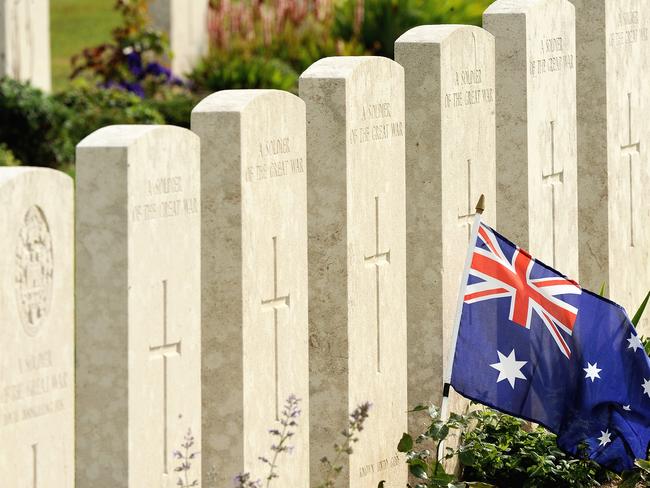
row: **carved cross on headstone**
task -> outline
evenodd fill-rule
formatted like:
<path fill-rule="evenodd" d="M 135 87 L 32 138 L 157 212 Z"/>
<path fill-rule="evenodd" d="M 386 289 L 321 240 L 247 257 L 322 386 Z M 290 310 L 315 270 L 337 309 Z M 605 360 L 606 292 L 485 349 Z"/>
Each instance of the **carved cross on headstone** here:
<path fill-rule="evenodd" d="M 631 100 L 632 94 L 628 92 L 628 139 L 625 144 L 621 145 L 621 152 L 623 156 L 627 156 L 629 167 L 629 206 L 630 228 L 630 247 L 635 247 L 635 242 L 634 214 L 633 175 L 633 169 L 634 155 L 640 155 L 640 141 L 633 142 L 632 129 L 632 111 Z"/>
<path fill-rule="evenodd" d="M 277 248 L 277 236 L 273 238 L 273 297 L 267 300 L 262 300 L 262 309 L 268 311 L 272 311 L 274 319 L 274 370 L 275 392 L 275 414 L 276 420 L 279 420 L 280 403 L 279 392 L 279 358 L 278 335 L 278 313 L 280 309 L 290 308 L 290 294 L 283 296 L 279 296 L 278 291 L 278 271 Z"/>
<path fill-rule="evenodd" d="M 32 467 L 33 465 L 32 472 L 32 482 L 33 488 L 38 488 L 38 444 L 36 443 L 31 445 L 32 451 Z"/>
<path fill-rule="evenodd" d="M 467 162 L 467 208 L 466 213 L 458 216 L 458 220 L 461 226 L 467 227 L 467 241 L 469 242 L 471 235 L 471 231 L 475 215 L 475 211 L 473 211 L 472 200 L 473 197 L 472 192 L 472 180 L 471 163 L 471 159 L 468 159 Z"/>
<path fill-rule="evenodd" d="M 167 313 L 168 309 L 167 288 L 167 280 L 162 280 L 163 292 L 163 340 L 162 344 L 149 347 L 149 357 L 150 361 L 162 359 L 163 365 L 163 433 L 164 433 L 162 450 L 163 452 L 163 475 L 167 476 L 169 473 L 168 458 L 169 454 L 168 447 L 168 360 L 174 357 L 179 357 L 181 354 L 181 341 L 170 343 L 168 340 L 168 320 Z"/>
<path fill-rule="evenodd" d="M 375 272 L 376 290 L 376 337 L 377 359 L 377 372 L 381 372 L 381 328 L 380 305 L 380 267 L 390 264 L 390 250 L 383 252 L 380 251 L 380 224 L 379 197 L 375 197 L 375 254 L 365 257 L 365 265 L 370 268 L 374 268 Z"/>
<path fill-rule="evenodd" d="M 549 173 L 542 172 L 543 182 L 551 187 L 552 222 L 552 266 L 556 266 L 556 214 L 557 210 L 556 191 L 556 186 L 563 184 L 564 173 L 563 169 L 556 170 L 555 151 L 555 121 L 550 121 L 551 135 L 551 169 Z"/>

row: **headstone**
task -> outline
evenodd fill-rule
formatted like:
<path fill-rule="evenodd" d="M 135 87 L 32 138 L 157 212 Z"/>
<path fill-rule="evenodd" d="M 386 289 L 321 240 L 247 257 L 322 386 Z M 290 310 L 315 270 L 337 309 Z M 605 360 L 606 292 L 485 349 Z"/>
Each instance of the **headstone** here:
<path fill-rule="evenodd" d="M 300 399 L 301 416 L 288 445 L 293 446 L 290 455 L 284 456 L 277 471 L 283 486 L 305 488 L 309 487 L 309 403 L 307 251 L 306 136 L 304 102 L 290 93 L 272 90 L 230 90 L 213 94 L 202 101 L 192 112 L 192 128 L 202 140 L 202 219 L 203 413 L 203 456 L 205 469 L 203 486 L 230 486 L 234 474 L 248 472 L 257 478 L 266 475 L 268 468 L 259 459 L 260 455 L 271 459 L 271 446 L 275 441 L 269 434 L 269 429 L 281 427 L 285 402 L 291 394 Z"/>
<path fill-rule="evenodd" d="M 567 0 L 497 0 L 484 12 L 483 27 L 496 37 L 497 212 L 498 230 L 549 265 L 578 280 L 578 244 L 575 234 L 578 225 L 577 208 L 577 173 L 575 15 L 573 5 Z"/>
<path fill-rule="evenodd" d="M 49 0 L 0 0 L 0 77 L 5 76 L 22 81 L 28 81 L 35 86 L 48 92 L 51 88 L 50 22 L 49 18 Z"/>
<path fill-rule="evenodd" d="M 0 473 L 1 485 L 31 488 L 49 487 L 74 488 L 74 456 L 74 273 L 73 195 L 72 180 L 65 174 L 49 169 L 20 167 L 0 169 L 0 236 L 0 297 L 2 348 L 0 355 Z"/>
<path fill-rule="evenodd" d="M 171 62 L 173 74 L 184 75 L 190 72 L 196 64 L 208 51 L 209 44 L 208 27 L 209 0 L 153 0 L 150 6 L 150 12 L 154 26 L 168 34 L 172 56 Z"/>
<path fill-rule="evenodd" d="M 407 268 L 409 354 L 409 407 L 429 403 L 441 404 L 444 368 L 449 352 L 461 279 L 476 205 L 481 193 L 486 196 L 485 221 L 493 223 L 496 212 L 495 115 L 495 82 L 494 37 L 479 27 L 456 25 L 430 25 L 413 28 L 398 39 L 395 45 L 396 60 L 404 67 L 406 86 L 406 138 Z M 417 432 L 418 416 L 412 416 L 410 432 Z"/>
<path fill-rule="evenodd" d="M 379 57 L 335 57 L 323 59 L 313 64 L 300 78 L 300 94 L 307 106 L 307 134 L 309 226 L 309 284 L 311 427 L 311 461 L 312 485 L 319 483 L 322 472 L 320 458 L 332 455 L 331 446 L 348 423 L 348 412 L 364 402 L 372 402 L 370 416 L 350 459 L 346 460 L 342 476 L 344 486 L 352 488 L 374 488 L 384 479 L 387 486 L 404 486 L 407 478 L 404 460 L 396 454 L 396 445 L 407 426 L 407 351 L 406 310 L 404 69 L 392 60 Z"/>
<path fill-rule="evenodd" d="M 201 480 L 201 458 L 195 457 L 188 472 L 177 472 L 183 461 L 172 454 L 177 450 L 187 454 L 181 446 L 189 436 L 195 439 L 189 453 L 200 451 L 201 431 L 200 254 L 200 230 L 199 139 L 188 130 L 169 126 L 111 126 L 96 131 L 81 142 L 77 149 L 76 182 L 76 210 L 77 389 L 76 424 L 77 488 L 101 486 L 177 487 L 178 477 Z"/>
<path fill-rule="evenodd" d="M 650 166 L 648 156 L 650 133 L 647 116 L 650 110 L 650 88 L 647 79 L 650 69 L 650 0 L 573 0 L 576 10 L 578 51 L 578 141 L 580 220 L 580 268 L 581 284 L 596 291 L 605 282 L 608 296 L 624 306 L 632 316 L 650 288 L 650 203 Z M 646 333 L 650 333 L 650 314 L 646 313 L 639 327 Z"/>

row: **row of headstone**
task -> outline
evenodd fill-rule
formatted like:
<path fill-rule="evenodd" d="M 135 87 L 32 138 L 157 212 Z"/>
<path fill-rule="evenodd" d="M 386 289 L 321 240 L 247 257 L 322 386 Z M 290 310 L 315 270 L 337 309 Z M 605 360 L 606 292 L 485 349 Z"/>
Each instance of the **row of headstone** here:
<path fill-rule="evenodd" d="M 98 130 L 78 146 L 75 232 L 73 227 L 71 179 L 51 170 L 7 169 L 0 172 L 0 190 L 4 280 L 0 293 L 6 342 L 0 362 L 0 446 L 12 446 L 0 459 L 0 474 L 26 488 L 78 486 L 176 486 L 181 459 L 173 454 L 191 436 L 200 455 L 191 460 L 189 479 L 202 479 L 201 487 L 228 487 L 238 471 L 266 472 L 260 456 L 269 455 L 269 431 L 281 417 L 285 399 L 293 393 L 300 398 L 302 413 L 291 453 L 283 457 L 278 472 L 283 486 L 306 487 L 320 482 L 321 464 L 357 404 L 372 402 L 370 417 L 341 475 L 348 487 L 405 486 L 406 470 L 394 447 L 407 426 L 406 409 L 418 403 L 438 402 L 473 205 L 481 192 L 489 196 L 485 220 L 592 290 L 607 280 L 612 298 L 632 309 L 650 286 L 647 184 L 650 180 L 642 115 L 650 94 L 643 84 L 650 0 L 576 4 L 578 15 L 577 55 L 573 5 L 564 0 L 498 0 L 484 15 L 485 29 L 466 26 L 422 26 L 409 31 L 396 42 L 396 61 L 375 57 L 326 58 L 314 64 L 300 78 L 300 98 L 284 92 L 261 90 L 225 91 L 207 97 L 192 113 L 192 130 L 161 126 L 116 126 Z M 73 300 L 73 260 L 76 264 L 76 310 Z M 72 333 L 76 313 L 76 370 Z"/>

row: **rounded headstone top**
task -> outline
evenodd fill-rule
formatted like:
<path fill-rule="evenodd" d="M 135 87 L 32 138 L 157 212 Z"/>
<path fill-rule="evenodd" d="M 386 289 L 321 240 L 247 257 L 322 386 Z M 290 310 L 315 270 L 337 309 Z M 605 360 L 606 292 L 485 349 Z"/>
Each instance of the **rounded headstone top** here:
<path fill-rule="evenodd" d="M 58 185 L 72 185 L 72 178 L 68 175 L 60 171 L 51 168 L 41 167 L 20 166 L 18 167 L 4 167 L 0 168 L 0 186 L 22 177 L 31 177 L 36 176 L 46 178 L 50 181 L 58 181 Z"/>
<path fill-rule="evenodd" d="M 95 147 L 128 147 L 141 140 L 153 137 L 167 138 L 174 137 L 199 138 L 193 132 L 187 129 L 170 125 L 112 125 L 97 130 L 86 137 L 78 144 L 77 148 L 81 149 Z"/>
<path fill-rule="evenodd" d="M 465 32 L 477 33 L 480 35 L 486 35 L 492 37 L 490 33 L 480 27 L 470 25 L 454 24 L 448 24 L 446 25 L 423 25 L 412 28 L 406 32 L 396 40 L 396 44 L 404 43 L 423 44 L 438 44 L 442 43 L 451 37 L 458 33 Z"/>
<path fill-rule="evenodd" d="M 237 89 L 233 90 L 223 90 L 212 94 L 200 101 L 192 111 L 192 114 L 201 113 L 224 112 L 242 112 L 246 110 L 251 103 L 264 100 L 276 100 L 285 103 L 295 103 L 304 105 L 303 101 L 295 95 L 286 91 L 270 89 Z"/>
<path fill-rule="evenodd" d="M 567 0 L 497 0 L 485 10 L 483 15 L 508 14 L 526 13 L 531 10 L 541 7 L 547 6 L 554 3 L 559 4 L 569 4 L 573 9 L 573 4 Z"/>
<path fill-rule="evenodd" d="M 351 77 L 358 70 L 365 67 L 382 64 L 401 68 L 400 65 L 391 59 L 379 56 L 335 56 L 321 59 L 312 64 L 308 69 L 304 71 L 300 77 L 302 79 L 308 78 L 323 79 L 346 79 Z"/>

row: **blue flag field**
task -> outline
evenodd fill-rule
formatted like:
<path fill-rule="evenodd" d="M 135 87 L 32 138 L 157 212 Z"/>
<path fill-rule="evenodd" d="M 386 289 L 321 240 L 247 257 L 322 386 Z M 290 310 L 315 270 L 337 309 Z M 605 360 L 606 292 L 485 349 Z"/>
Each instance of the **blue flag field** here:
<path fill-rule="evenodd" d="M 645 459 L 650 441 L 650 361 L 630 320 L 622 307 L 581 287 L 560 273 L 538 261 L 489 227 L 481 223 L 471 258 L 467 283 L 463 293 L 463 301 L 450 385 L 463 396 L 512 415 L 539 423 L 557 435 L 559 447 L 572 455 L 585 454 L 598 463 L 617 472 L 632 469 L 636 458 Z"/>

